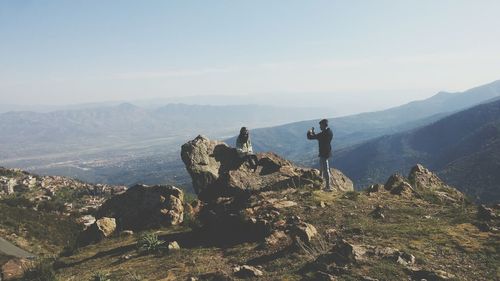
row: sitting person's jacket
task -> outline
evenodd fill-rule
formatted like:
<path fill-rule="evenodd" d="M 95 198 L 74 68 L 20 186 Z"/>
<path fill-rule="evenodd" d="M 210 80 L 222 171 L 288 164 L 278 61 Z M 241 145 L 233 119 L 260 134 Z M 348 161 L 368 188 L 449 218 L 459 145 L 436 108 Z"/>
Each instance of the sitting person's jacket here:
<path fill-rule="evenodd" d="M 251 154 L 253 154 L 253 150 L 251 142 L 249 137 L 246 141 L 243 141 L 239 136 L 236 141 L 236 149 L 238 153 L 239 156 L 243 156 Z"/>

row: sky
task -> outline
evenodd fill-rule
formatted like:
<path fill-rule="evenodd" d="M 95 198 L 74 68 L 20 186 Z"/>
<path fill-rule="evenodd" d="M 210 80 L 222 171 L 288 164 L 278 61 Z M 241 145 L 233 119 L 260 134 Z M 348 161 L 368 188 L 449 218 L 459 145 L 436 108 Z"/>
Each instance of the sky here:
<path fill-rule="evenodd" d="M 347 107 L 382 108 L 428 97 L 440 91 L 460 91 L 500 79 L 500 0 L 462 0 L 325 1 L 266 0 L 262 1 L 191 1 L 63 0 L 0 0 L 0 104 L 68 104 L 120 100 L 131 100 L 208 95 L 254 96 L 260 99 L 273 96 L 269 103 L 278 103 L 282 100 L 302 106 L 328 104 Z"/>

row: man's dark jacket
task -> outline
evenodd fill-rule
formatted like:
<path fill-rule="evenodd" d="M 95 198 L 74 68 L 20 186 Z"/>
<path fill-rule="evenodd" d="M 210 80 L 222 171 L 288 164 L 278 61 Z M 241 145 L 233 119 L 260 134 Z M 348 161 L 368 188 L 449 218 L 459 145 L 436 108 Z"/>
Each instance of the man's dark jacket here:
<path fill-rule="evenodd" d="M 331 142 L 333 138 L 333 134 L 330 128 L 328 127 L 323 131 L 317 134 L 308 132 L 307 137 L 309 139 L 317 139 L 319 143 L 319 156 L 322 157 L 327 158 L 331 157 Z"/>

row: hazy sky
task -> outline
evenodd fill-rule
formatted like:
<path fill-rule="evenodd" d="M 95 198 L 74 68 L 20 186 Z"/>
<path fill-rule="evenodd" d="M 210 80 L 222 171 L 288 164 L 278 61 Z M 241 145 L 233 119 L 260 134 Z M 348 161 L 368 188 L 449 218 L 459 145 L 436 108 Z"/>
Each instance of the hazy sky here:
<path fill-rule="evenodd" d="M 0 104 L 55 104 L 195 95 L 281 94 L 284 98 L 291 93 L 321 93 L 328 101 L 347 100 L 391 105 L 430 96 L 440 90 L 459 91 L 500 79 L 500 0 L 445 1 L 441 0 L 347 1 L 204 1 L 173 1 L 75 0 L 71 1 L 17 0 L 0 0 Z"/>

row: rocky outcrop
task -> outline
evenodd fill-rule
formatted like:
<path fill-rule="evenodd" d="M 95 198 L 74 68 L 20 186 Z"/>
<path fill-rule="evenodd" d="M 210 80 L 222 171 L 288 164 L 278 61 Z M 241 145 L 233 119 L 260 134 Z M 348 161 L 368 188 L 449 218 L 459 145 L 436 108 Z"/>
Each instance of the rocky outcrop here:
<path fill-rule="evenodd" d="M 105 238 L 110 236 L 115 232 L 117 227 L 115 218 L 104 217 L 95 221 L 95 223 L 91 225 L 79 235 L 78 240 L 78 244 L 82 246 L 101 241 Z"/>
<path fill-rule="evenodd" d="M 395 175 L 390 176 L 385 185 L 384 186 L 385 190 L 389 191 L 391 194 L 400 195 L 406 197 L 410 197 L 412 196 L 414 192 L 413 188 L 407 180 L 407 179 L 402 176 L 398 174 L 393 174 Z"/>
<path fill-rule="evenodd" d="M 408 177 L 409 181 L 417 192 L 422 192 L 433 191 L 435 194 L 441 201 L 454 203 L 459 202 L 464 200 L 464 196 L 461 192 L 445 183 L 436 175 L 426 168 L 421 165 L 422 164 L 418 164 L 412 168 Z"/>
<path fill-rule="evenodd" d="M 331 175 L 331 188 L 332 188 L 336 191 L 341 192 L 354 191 L 354 186 L 352 180 L 349 178 L 339 170 L 332 168 L 330 169 Z"/>
<path fill-rule="evenodd" d="M 454 203 L 462 202 L 464 200 L 464 196 L 461 192 L 454 188 L 449 186 L 445 183 L 436 175 L 420 164 L 418 164 L 411 169 L 408 179 L 398 174 L 394 174 L 389 178 L 383 188 L 392 194 L 407 197 L 417 197 L 422 198 L 422 194 L 430 194 L 441 202 Z M 375 185 L 366 190 L 370 193 L 378 192 L 379 188 Z"/>
<path fill-rule="evenodd" d="M 115 217 L 119 228 L 136 231 L 153 227 L 168 226 L 177 225 L 182 223 L 184 214 L 184 193 L 178 188 L 173 186 L 167 185 L 148 186 L 144 185 L 137 185 L 130 188 L 122 194 L 113 197 L 105 202 L 98 211 L 96 215 L 97 218 L 106 217 Z"/>
<path fill-rule="evenodd" d="M 181 157 L 192 179 L 194 189 L 200 199 L 205 201 L 219 197 L 230 197 L 254 190 L 276 190 L 307 185 L 319 185 L 322 181 L 318 170 L 301 168 L 295 166 L 290 162 L 273 153 L 257 153 L 259 167 L 255 173 L 246 162 L 242 161 L 235 150 L 224 143 L 211 140 L 203 136 L 199 136 L 184 144 L 181 150 Z M 332 183 L 335 189 L 340 191 L 353 190 L 352 181 L 337 170 L 332 170 Z"/>

